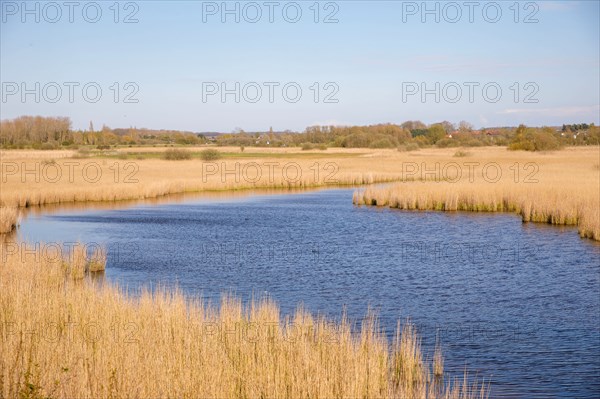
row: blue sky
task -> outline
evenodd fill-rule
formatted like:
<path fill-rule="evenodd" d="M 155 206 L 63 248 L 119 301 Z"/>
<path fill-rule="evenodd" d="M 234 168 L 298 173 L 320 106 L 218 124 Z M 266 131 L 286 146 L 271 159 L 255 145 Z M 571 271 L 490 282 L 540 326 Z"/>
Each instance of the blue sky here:
<path fill-rule="evenodd" d="M 600 121 L 600 26 L 599 1 L 539 2 L 476 2 L 424 2 L 381 1 L 293 2 L 229 2 L 224 6 L 235 12 L 223 15 L 224 3 L 195 1 L 148 1 L 126 2 L 78 2 L 71 10 L 62 2 L 27 2 L 25 11 L 21 1 L 1 2 L 0 77 L 2 82 L 1 117 L 5 119 L 21 115 L 70 116 L 75 128 L 87 128 L 90 120 L 97 126 L 128 127 L 228 132 L 238 127 L 248 130 L 301 130 L 313 124 L 369 124 L 420 119 L 426 123 L 467 120 L 476 126 L 543 125 Z M 223 87 L 232 92 L 221 97 Z M 74 96 L 69 100 L 69 86 Z M 31 91 L 23 97 L 23 89 Z"/>

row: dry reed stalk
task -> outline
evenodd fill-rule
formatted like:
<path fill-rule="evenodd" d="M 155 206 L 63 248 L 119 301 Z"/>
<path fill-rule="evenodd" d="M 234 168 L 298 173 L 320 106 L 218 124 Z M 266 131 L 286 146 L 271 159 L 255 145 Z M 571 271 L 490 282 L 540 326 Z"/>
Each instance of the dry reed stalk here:
<path fill-rule="evenodd" d="M 104 248 L 95 247 L 93 252 L 90 258 L 87 263 L 87 270 L 90 272 L 95 272 L 104 271 L 106 267 L 107 255 L 106 249 Z"/>
<path fill-rule="evenodd" d="M 519 212 L 524 221 L 536 221 L 560 224 L 580 224 L 580 235 L 587 237 L 599 237 L 600 223 L 592 210 L 600 204 L 598 189 L 600 178 L 598 171 L 598 149 L 584 147 L 570 148 L 554 153 L 529 153 L 507 151 L 503 148 L 472 148 L 467 161 L 460 160 L 453 156 L 455 149 L 423 149 L 417 153 L 403 153 L 393 150 L 358 150 L 332 149 L 324 156 L 300 157 L 291 149 L 256 149 L 259 157 L 250 159 L 228 159 L 211 164 L 217 173 L 204 173 L 207 164 L 195 159 L 173 162 L 156 159 L 120 162 L 115 169 L 114 160 L 91 158 L 79 161 L 80 165 L 75 167 L 72 180 L 67 178 L 69 169 L 60 153 L 47 152 L 3 151 L 3 159 L 13 163 L 20 169 L 44 171 L 42 164 L 47 157 L 57 160 L 52 167 L 59 167 L 64 173 L 56 184 L 42 178 L 39 183 L 24 180 L 18 172 L 6 176 L 0 196 L 0 205 L 16 207 L 78 202 L 131 200 L 153 198 L 176 193 L 266 188 L 283 189 L 318 187 L 330 185 L 353 185 L 397 181 L 415 181 L 402 189 L 409 194 L 398 192 L 392 197 L 372 196 L 379 205 L 395 205 L 402 209 L 421 209 Z M 407 165 L 418 168 L 421 172 L 434 170 L 438 165 L 442 169 L 451 164 L 462 165 L 463 178 L 456 184 L 445 182 L 421 182 L 432 179 L 427 173 L 407 174 Z M 494 184 L 482 181 L 480 174 L 483 166 L 494 162 L 502 171 L 502 178 Z M 93 162 L 101 171 L 99 180 L 91 182 L 82 175 L 83 167 Z M 467 172 L 466 163 L 477 164 L 477 179 L 471 184 L 464 184 Z M 261 177 L 255 180 L 253 164 L 263 165 Z M 294 162 L 302 173 L 299 179 L 295 178 L 296 167 L 285 169 Z M 450 173 L 441 180 L 453 179 L 454 168 L 449 168 Z M 275 162 L 274 169 L 265 168 L 264 163 Z M 430 185 L 440 185 L 444 190 L 432 189 Z M 225 175 L 224 171 L 236 171 L 232 174 Z M 365 197 L 355 202 L 364 202 Z"/>
<path fill-rule="evenodd" d="M 86 251 L 85 246 L 80 243 L 76 243 L 70 250 L 64 252 L 66 259 L 63 260 L 63 268 L 67 277 L 75 280 L 84 279 L 87 263 L 87 255 Z"/>
<path fill-rule="evenodd" d="M 374 168 L 364 167 L 373 163 L 366 159 L 336 158 L 333 153 L 331 159 L 309 158 L 271 159 L 273 158 L 230 160 L 208 162 L 189 160 L 174 162 L 156 159 L 122 162 L 91 158 L 75 162 L 58 158 L 52 166 L 52 178 L 48 178 L 43 159 L 23 158 L 12 162 L 16 172 L 7 175 L 0 198 L 0 205 L 22 207 L 73 202 L 117 201 L 153 198 L 176 193 L 270 188 L 285 189 L 320 187 L 334 185 L 352 185 L 391 181 L 398 177 L 388 170 L 389 164 Z M 20 169 L 38 171 L 38 176 L 28 175 L 26 179 L 19 173 Z M 63 172 L 55 179 L 56 170 Z"/>
<path fill-rule="evenodd" d="M 472 184 L 464 182 L 454 184 L 446 182 L 435 183 L 420 182 L 418 183 L 403 183 L 385 188 L 372 188 L 362 191 L 356 191 L 353 196 L 353 204 L 362 205 L 384 206 L 406 210 L 463 211 L 478 212 L 513 212 L 519 214 L 524 222 L 537 222 L 558 225 L 579 225 L 580 236 L 600 240 L 600 216 L 598 212 L 600 200 L 589 187 L 581 187 L 577 192 L 573 192 L 572 188 L 546 187 L 534 189 L 515 185 L 505 185 L 498 187 L 477 183 Z"/>
<path fill-rule="evenodd" d="M 444 370 L 444 361 L 442 353 L 441 345 L 438 340 L 435 348 L 433 360 L 433 373 L 435 377 L 439 377 L 443 376 Z"/>
<path fill-rule="evenodd" d="M 298 397 L 336 397 L 345 398 L 368 397 L 421 398 L 486 398 L 489 391 L 466 385 L 461 381 L 451 384 L 435 383 L 423 358 L 417 333 L 410 325 L 398 330 L 393 347 L 378 327 L 375 318 L 368 317 L 359 331 L 353 331 L 347 318 L 334 322 L 314 316 L 300 308 L 291 316 L 282 317 L 276 304 L 270 300 L 256 300 L 244 307 L 239 299 L 225 296 L 218 307 L 185 297 L 177 290 L 142 291 L 136 298 L 128 296 L 116 286 L 109 284 L 98 286 L 65 278 L 60 264 L 41 257 L 23 259 L 13 252 L 3 254 L 5 261 L 0 271 L 0 312 L 2 316 L 3 338 L 0 342 L 0 397 L 7 397 Z"/>
<path fill-rule="evenodd" d="M 19 213 L 16 207 L 0 207 L 0 234 L 10 233 L 16 226 L 18 223 L 18 217 Z"/>

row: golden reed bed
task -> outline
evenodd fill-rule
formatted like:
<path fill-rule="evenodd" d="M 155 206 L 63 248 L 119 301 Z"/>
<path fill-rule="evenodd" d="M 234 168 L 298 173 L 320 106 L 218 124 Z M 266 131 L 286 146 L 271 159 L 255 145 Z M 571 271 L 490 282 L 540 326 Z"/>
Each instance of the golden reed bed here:
<path fill-rule="evenodd" d="M 0 207 L 0 234 L 7 233 L 13 230 L 17 226 L 18 220 L 18 210 L 16 206 L 11 207 Z"/>
<path fill-rule="evenodd" d="M 410 324 L 398 329 L 395 339 L 390 343 L 378 328 L 375 317 L 368 316 L 357 331 L 347 320 L 335 323 L 313 316 L 300 308 L 292 317 L 282 317 L 276 305 L 270 300 L 256 301 L 244 308 L 237 299 L 225 298 L 218 307 L 186 298 L 181 293 L 162 290 L 131 297 L 109 284 L 94 285 L 90 276 L 104 267 L 106 253 L 93 254 L 101 261 L 87 261 L 86 254 L 76 249 L 69 261 L 51 262 L 43 256 L 25 257 L 5 248 L 12 244 L 5 242 L 1 247 L 0 290 L 0 391 L 2 397 L 327 397 L 468 398 L 487 397 L 490 389 L 443 376 L 443 359 L 439 348 L 432 356 L 422 353 L 416 333 Z M 288 151 L 285 158 L 229 159 L 208 173 L 199 160 L 171 162 L 160 160 L 129 161 L 109 159 L 37 159 L 15 153 L 1 159 L 32 172 L 33 176 L 3 168 L 0 221 L 6 231 L 16 224 L 19 207 L 59 203 L 150 198 L 172 193 L 268 187 L 291 188 L 327 185 L 403 181 L 392 187 L 370 188 L 353 196 L 356 204 L 382 205 L 408 209 L 422 209 L 519 212 L 524 220 L 578 225 L 582 236 L 599 239 L 600 155 L 597 148 L 577 148 L 549 154 L 510 152 L 500 148 L 471 149 L 455 158 L 455 150 L 423 150 L 413 153 L 386 151 L 347 154 L 296 158 Z M 43 169 L 69 168 L 67 162 L 78 162 L 71 180 L 48 181 L 53 175 L 41 176 Z M 250 163 L 275 162 L 273 174 L 250 175 Z M 302 178 L 282 174 L 288 162 L 296 162 L 302 173 Z M 101 171 L 98 181 L 80 173 L 92 162 Z M 32 181 L 29 177 L 35 177 L 37 164 L 41 179 Z"/>
<path fill-rule="evenodd" d="M 77 202 L 131 200 L 153 198 L 176 193 L 264 188 L 291 189 L 340 185 L 356 185 L 396 181 L 404 182 L 394 188 L 370 189 L 354 196 L 355 204 L 376 204 L 409 209 L 421 209 L 519 212 L 525 221 L 546 222 L 557 224 L 577 225 L 583 237 L 600 239 L 600 149 L 596 147 L 578 147 L 550 153 L 512 152 L 500 147 L 463 149 L 424 149 L 410 153 L 391 150 L 342 150 L 299 152 L 288 148 L 259 151 L 250 158 L 243 157 L 207 162 L 198 160 L 170 161 L 159 159 L 130 159 L 68 158 L 64 151 L 31 152 L 25 151 L 1 151 L 2 187 L 0 194 L 0 233 L 12 230 L 18 221 L 18 208 L 50 204 Z M 219 148 L 230 153 L 240 150 L 235 148 Z M 496 171 L 500 171 L 500 179 L 495 179 Z"/>
<path fill-rule="evenodd" d="M 76 202 L 115 201 L 147 199 L 178 193 L 270 188 L 283 190 L 339 185 L 356 185 L 390 181 L 398 177 L 384 163 L 379 167 L 369 167 L 370 162 L 360 158 L 361 154 L 355 151 L 339 154 L 334 153 L 323 159 L 323 153 L 292 155 L 282 160 L 283 150 L 274 157 L 265 152 L 265 157 L 231 159 L 206 162 L 198 160 L 170 161 L 159 159 L 129 160 L 100 158 L 67 158 L 63 151 L 53 152 L 1 151 L 0 233 L 10 232 L 18 222 L 18 208 Z"/>
<path fill-rule="evenodd" d="M 513 212 L 519 214 L 524 222 L 533 222 L 577 226 L 580 236 L 600 241 L 600 149 L 570 149 L 563 153 L 531 154 L 528 159 L 516 159 L 492 157 L 485 159 L 485 152 L 473 152 L 470 156 L 449 161 L 439 161 L 440 174 L 436 174 L 436 161 L 425 162 L 420 168 L 427 171 L 418 182 L 403 182 L 384 187 L 369 188 L 354 192 L 353 204 L 381 206 L 406 210 L 466 211 L 479 212 Z"/>
<path fill-rule="evenodd" d="M 553 189 L 549 188 L 534 190 L 510 188 L 491 188 L 484 185 L 475 188 L 466 183 L 455 184 L 445 183 L 437 184 L 427 183 L 417 188 L 399 184 L 392 187 L 369 189 L 355 192 L 353 200 L 355 204 L 382 206 L 406 210 L 466 211 L 477 212 L 513 212 L 519 214 L 524 222 L 536 222 L 560 225 L 574 225 L 578 227 L 579 234 L 583 237 L 600 240 L 600 217 L 599 210 L 600 204 L 594 196 L 593 188 L 576 192 L 561 188 Z M 587 191 L 589 197 L 581 196 Z"/>
<path fill-rule="evenodd" d="M 489 387 L 443 375 L 443 360 L 439 349 L 427 360 L 414 329 L 409 323 L 399 330 L 391 343 L 380 330 L 375 317 L 370 315 L 355 329 L 346 318 L 336 323 L 312 315 L 300 308 L 290 317 L 282 317 L 275 303 L 267 299 L 252 302 L 245 307 L 236 299 L 225 296 L 218 307 L 185 298 L 181 293 L 159 290 L 153 293 L 146 291 L 135 297 L 129 296 L 108 283 L 96 284 L 90 278 L 82 279 L 81 252 L 58 257 L 40 249 L 24 259 L 11 243 L 0 247 L 3 264 L 0 273 L 0 397 L 51 398 L 147 398 L 151 397 L 214 398 L 481 398 L 489 397 Z"/>

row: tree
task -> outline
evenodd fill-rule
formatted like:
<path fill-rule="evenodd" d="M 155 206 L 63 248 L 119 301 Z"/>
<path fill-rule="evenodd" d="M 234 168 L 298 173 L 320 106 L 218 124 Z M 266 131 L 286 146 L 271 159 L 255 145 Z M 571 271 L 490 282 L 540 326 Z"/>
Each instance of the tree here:
<path fill-rule="evenodd" d="M 426 132 L 426 136 L 432 144 L 434 144 L 438 141 L 444 138 L 446 133 L 444 127 L 440 124 L 434 124 L 429 128 L 427 134 Z"/>
<path fill-rule="evenodd" d="M 517 129 L 509 145 L 508 150 L 541 151 L 556 150 L 561 148 L 562 144 L 555 134 L 552 128 L 545 127 L 540 129 L 528 128 L 524 125 L 520 125 Z"/>
<path fill-rule="evenodd" d="M 442 125 L 446 133 L 447 134 L 448 134 L 452 133 L 455 129 L 455 128 L 454 124 L 448 121 L 444 121 L 439 124 Z"/>
<path fill-rule="evenodd" d="M 420 129 L 426 129 L 427 127 L 423 122 L 419 121 L 405 121 L 407 122 L 402 123 L 401 127 L 410 131 Z"/>
<path fill-rule="evenodd" d="M 460 133 L 468 133 L 472 131 L 473 129 L 473 125 L 468 122 L 463 120 L 464 121 L 459 122 L 459 127 L 458 129 Z"/>

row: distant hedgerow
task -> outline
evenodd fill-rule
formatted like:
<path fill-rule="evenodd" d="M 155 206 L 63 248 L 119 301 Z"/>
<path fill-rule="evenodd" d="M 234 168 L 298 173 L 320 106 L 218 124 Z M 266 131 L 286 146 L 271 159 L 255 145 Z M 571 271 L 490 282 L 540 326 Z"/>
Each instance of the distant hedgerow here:
<path fill-rule="evenodd" d="M 164 159 L 169 160 L 184 160 L 191 159 L 192 155 L 189 151 L 181 149 L 169 149 L 164 152 Z"/>
<path fill-rule="evenodd" d="M 211 161 L 216 160 L 221 158 L 221 154 L 218 150 L 212 149 L 206 149 L 200 152 L 200 158 L 205 161 Z"/>

